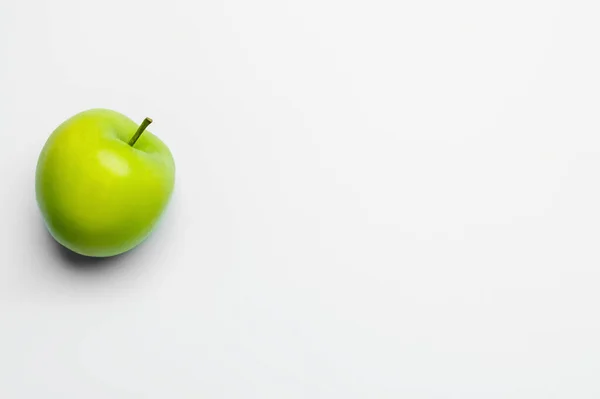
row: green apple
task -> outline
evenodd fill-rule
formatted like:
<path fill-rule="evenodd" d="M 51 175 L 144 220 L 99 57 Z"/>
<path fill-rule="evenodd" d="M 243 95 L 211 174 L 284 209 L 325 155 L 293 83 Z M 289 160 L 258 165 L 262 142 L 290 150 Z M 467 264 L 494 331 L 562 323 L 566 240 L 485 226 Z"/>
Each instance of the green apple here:
<path fill-rule="evenodd" d="M 36 199 L 49 232 L 62 245 L 77 253 L 88 256 L 103 257 L 117 255 L 133 248 L 143 241 L 152 231 L 166 207 L 173 191 L 175 178 L 175 165 L 171 152 L 163 142 L 145 129 L 152 121 L 148 118 L 139 126 L 129 118 L 115 111 L 104 109 L 92 109 L 78 114 L 65 121 L 49 137 L 39 157 L 36 173 Z"/>

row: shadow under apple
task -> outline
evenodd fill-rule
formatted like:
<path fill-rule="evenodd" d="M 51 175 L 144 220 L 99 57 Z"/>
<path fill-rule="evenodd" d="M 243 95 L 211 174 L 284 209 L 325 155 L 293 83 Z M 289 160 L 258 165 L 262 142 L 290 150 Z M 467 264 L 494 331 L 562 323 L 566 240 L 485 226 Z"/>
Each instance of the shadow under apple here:
<path fill-rule="evenodd" d="M 95 257 L 90 257 L 78 254 L 61 245 L 51 237 L 50 237 L 55 248 L 55 251 L 59 257 L 67 266 L 79 269 L 87 268 L 106 267 L 116 263 L 122 255 L 118 255 L 116 256 L 103 258 Z"/>
<path fill-rule="evenodd" d="M 46 236 L 52 251 L 60 261 L 60 264 L 66 268 L 76 271 L 89 271 L 109 269 L 123 263 L 136 249 L 144 244 L 142 243 L 137 247 L 125 253 L 109 257 L 91 257 L 82 255 L 72 251 L 59 243 L 52 237 L 48 231 L 44 228 Z"/>

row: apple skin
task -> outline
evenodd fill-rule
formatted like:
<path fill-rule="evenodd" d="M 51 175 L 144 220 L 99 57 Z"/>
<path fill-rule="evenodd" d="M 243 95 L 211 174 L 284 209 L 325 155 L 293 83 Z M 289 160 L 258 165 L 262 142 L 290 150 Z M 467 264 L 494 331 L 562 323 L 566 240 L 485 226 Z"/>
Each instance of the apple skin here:
<path fill-rule="evenodd" d="M 74 252 L 87 256 L 98 257 L 114 256 L 130 250 L 142 242 L 152 231 L 167 206 L 174 188 L 175 176 L 175 165 L 171 152 L 163 142 L 148 131 L 144 132 L 132 147 L 128 143 L 138 128 L 138 124 L 118 112 L 106 109 L 92 109 L 78 114 L 65 121 L 51 134 L 42 150 L 37 164 L 35 185 L 37 202 L 49 231 L 56 241 Z"/>

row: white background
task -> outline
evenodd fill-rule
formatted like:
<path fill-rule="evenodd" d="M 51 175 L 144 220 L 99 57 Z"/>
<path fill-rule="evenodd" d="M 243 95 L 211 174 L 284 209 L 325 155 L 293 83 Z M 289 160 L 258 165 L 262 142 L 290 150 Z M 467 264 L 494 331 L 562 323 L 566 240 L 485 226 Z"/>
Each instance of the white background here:
<path fill-rule="evenodd" d="M 395 399 L 600 398 L 600 4 L 593 0 L 368 0 L 44 1 L 1 0 L 0 7 L 0 390 L 1 398 L 86 398 Z M 92 107 L 113 108 L 140 122 L 147 115 L 155 120 L 150 130 L 170 145 L 178 167 L 175 195 L 161 225 L 146 243 L 124 256 L 102 262 L 87 261 L 59 249 L 45 231 L 34 198 L 34 172 L 38 154 L 52 129 L 71 115 Z"/>

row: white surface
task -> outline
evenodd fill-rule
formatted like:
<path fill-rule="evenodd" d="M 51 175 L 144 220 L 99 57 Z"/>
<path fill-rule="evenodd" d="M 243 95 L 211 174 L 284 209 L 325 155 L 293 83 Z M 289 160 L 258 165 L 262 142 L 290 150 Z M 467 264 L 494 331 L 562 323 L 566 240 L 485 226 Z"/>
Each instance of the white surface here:
<path fill-rule="evenodd" d="M 600 101 L 599 2 L 590 0 L 420 1 L 263 0 L 153 1 L 3 0 L 0 6 L 0 196 L 0 397 L 5 398 L 370 398 L 487 398 L 598 398 L 600 394 L 600 289 Z M 176 193 L 162 225 L 142 248 L 112 261 L 89 265 L 58 250 L 42 227 L 34 198 L 34 170 L 37 157 L 49 133 L 68 116 L 91 107 L 110 107 L 138 120 L 152 116 L 152 130 L 172 148 L 178 168 Z"/>

